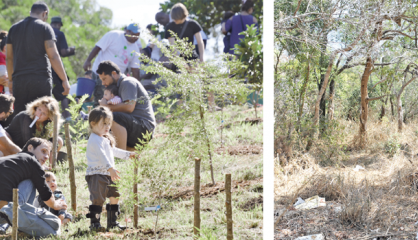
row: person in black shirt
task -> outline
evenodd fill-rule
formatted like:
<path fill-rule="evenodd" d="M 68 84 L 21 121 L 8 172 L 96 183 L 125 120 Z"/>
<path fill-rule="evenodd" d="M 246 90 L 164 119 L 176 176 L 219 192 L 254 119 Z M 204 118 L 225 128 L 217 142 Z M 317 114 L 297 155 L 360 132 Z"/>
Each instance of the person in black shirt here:
<path fill-rule="evenodd" d="M 173 21 L 166 25 L 165 32 L 165 37 L 169 40 L 170 44 L 174 44 L 175 40 L 170 31 L 170 30 L 177 34 L 180 39 L 187 39 L 187 42 L 193 44 L 193 37 L 197 38 L 196 39 L 200 54 L 198 54 L 195 48 L 192 57 L 186 59 L 195 59 L 199 58 L 201 62 L 204 62 L 204 45 L 201 33 L 200 32 L 202 29 L 198 22 L 194 20 L 186 20 L 189 13 L 186 8 L 182 3 L 177 3 L 172 7 L 171 12 L 171 17 Z"/>
<path fill-rule="evenodd" d="M 30 16 L 16 23 L 10 28 L 6 45 L 6 61 L 7 71 L 9 75 L 9 89 L 15 98 L 14 113 L 11 117 L 25 110 L 25 105 L 30 102 L 40 97 L 47 96 L 52 96 L 52 82 L 51 65 L 62 81 L 63 95 L 68 95 L 70 86 L 55 44 L 55 35 L 51 26 L 45 22 L 48 18 L 49 9 L 45 3 L 37 2 L 32 5 Z"/>
<path fill-rule="evenodd" d="M 75 54 L 75 47 L 70 47 L 69 49 L 66 39 L 65 34 L 60 30 L 63 25 L 61 17 L 51 17 L 51 26 L 54 31 L 56 39 L 56 46 L 61 58 L 71 56 Z M 69 99 L 67 99 L 65 95 L 62 94 L 64 90 L 61 83 L 63 81 L 59 77 L 57 73 L 52 69 L 52 77 L 54 88 L 51 90 L 54 96 L 57 101 L 61 101 L 61 106 L 63 118 L 66 119 L 71 116 L 67 109 L 69 106 Z"/>
<path fill-rule="evenodd" d="M 55 201 L 55 198 L 45 180 L 45 173 L 41 165 L 48 159 L 51 148 L 51 143 L 46 140 L 38 138 L 31 138 L 22 149 L 22 152 L 5 157 L 0 157 L 0 209 L 13 200 L 13 188 L 19 188 L 19 196 L 18 201 L 20 206 L 26 203 L 33 204 L 35 198 L 36 190 L 39 192 L 40 197 L 45 203 L 49 207 L 56 210 L 67 209 L 67 205 L 64 201 L 60 200 Z M 2 227 L 0 233 L 4 232 L 7 228 L 7 219 L 0 215 L 0 224 Z"/>

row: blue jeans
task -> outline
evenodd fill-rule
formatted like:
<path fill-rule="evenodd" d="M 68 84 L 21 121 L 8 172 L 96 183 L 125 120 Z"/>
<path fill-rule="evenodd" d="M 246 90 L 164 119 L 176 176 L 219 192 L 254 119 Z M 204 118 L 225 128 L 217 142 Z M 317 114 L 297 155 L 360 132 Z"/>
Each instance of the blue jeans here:
<path fill-rule="evenodd" d="M 22 205 L 26 203 L 33 204 L 35 198 L 36 192 L 36 190 L 31 180 L 27 179 L 19 183 L 18 187 L 19 191 L 18 202 L 19 205 Z M 4 230 L 5 231 L 8 229 L 9 225 L 7 222 L 7 220 L 0 217 L 0 230 Z"/>

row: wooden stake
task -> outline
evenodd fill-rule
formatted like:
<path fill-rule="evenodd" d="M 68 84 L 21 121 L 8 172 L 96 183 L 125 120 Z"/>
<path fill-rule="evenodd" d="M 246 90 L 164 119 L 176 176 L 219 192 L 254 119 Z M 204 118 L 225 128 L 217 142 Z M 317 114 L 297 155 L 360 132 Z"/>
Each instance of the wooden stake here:
<path fill-rule="evenodd" d="M 12 240 L 17 240 L 18 230 L 18 200 L 19 192 L 18 194 L 19 189 L 15 188 L 13 190 L 13 216 L 12 233 Z"/>
<path fill-rule="evenodd" d="M 138 221 L 139 215 L 138 210 L 139 212 L 138 203 L 138 185 L 137 181 L 138 171 L 138 160 L 139 159 L 135 158 L 134 167 L 134 184 L 133 188 L 134 196 L 134 203 L 135 201 L 134 208 L 134 227 L 137 228 L 138 228 Z"/>
<path fill-rule="evenodd" d="M 76 193 L 75 172 L 73 159 L 72 154 L 71 136 L 70 134 L 69 127 L 69 123 L 65 123 L 65 134 L 66 140 L 67 152 L 69 167 L 70 188 L 71 190 L 71 203 L 72 209 L 76 212 L 77 207 L 76 194 Z"/>
<path fill-rule="evenodd" d="M 200 163 L 201 163 L 199 158 L 195 158 L 195 172 L 194 191 L 194 235 L 197 239 L 198 236 L 200 236 L 200 225 L 201 221 L 200 216 Z"/>
<path fill-rule="evenodd" d="M 227 240 L 232 240 L 233 238 L 233 227 L 232 212 L 232 208 L 231 189 L 231 174 L 226 174 L 225 177 L 225 185 L 226 201 L 225 206 L 226 204 L 226 209 L 227 229 Z"/>
<path fill-rule="evenodd" d="M 53 126 L 53 141 L 52 158 L 52 167 L 54 170 L 56 166 L 57 156 L 57 146 L 58 140 L 57 142 L 58 134 L 58 116 L 56 115 L 54 115 Z"/>

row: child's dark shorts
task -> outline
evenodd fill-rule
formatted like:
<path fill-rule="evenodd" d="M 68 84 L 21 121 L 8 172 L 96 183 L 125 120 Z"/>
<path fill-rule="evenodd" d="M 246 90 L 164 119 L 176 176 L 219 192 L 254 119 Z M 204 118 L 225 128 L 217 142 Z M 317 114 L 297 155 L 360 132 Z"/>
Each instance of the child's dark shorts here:
<path fill-rule="evenodd" d="M 101 206 L 106 202 L 106 198 L 114 197 L 116 198 L 120 196 L 120 195 L 117 188 L 113 186 L 109 186 L 114 184 L 114 182 L 112 181 L 110 176 L 98 174 L 94 174 L 96 175 L 89 175 L 85 177 L 86 181 L 87 181 L 88 187 L 90 194 L 90 200 L 92 201 L 92 205 L 96 205 Z"/>

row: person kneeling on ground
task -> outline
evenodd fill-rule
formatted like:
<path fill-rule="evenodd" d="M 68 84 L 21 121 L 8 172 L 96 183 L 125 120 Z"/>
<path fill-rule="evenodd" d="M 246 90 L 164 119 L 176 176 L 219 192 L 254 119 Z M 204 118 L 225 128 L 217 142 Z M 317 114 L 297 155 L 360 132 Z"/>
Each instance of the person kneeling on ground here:
<path fill-rule="evenodd" d="M 57 210 L 67 209 L 67 204 L 61 200 L 56 200 L 52 192 L 46 182 L 44 177 L 45 173 L 42 166 L 49 158 L 49 156 L 52 146 L 52 144 L 46 140 L 39 138 L 31 138 L 19 153 L 5 157 L 0 158 L 0 209 L 9 203 L 13 201 L 13 188 L 19 188 L 18 202 L 20 206 L 26 203 L 33 204 L 37 190 L 39 192 L 40 198 L 50 208 Z M 0 234 L 4 234 L 9 225 L 8 223 L 7 216 L 0 214 Z"/>
<path fill-rule="evenodd" d="M 14 144 L 1 125 L 0 126 L 0 157 L 15 154 L 21 151 L 21 147 L 20 149 L 16 144 Z M 4 94 L 0 94 L 0 121 L 4 121 L 13 113 L 13 109 L 14 97 L 9 95 Z"/>
<path fill-rule="evenodd" d="M 44 208 L 60 218 L 63 225 L 66 225 L 67 223 L 72 221 L 72 215 L 69 213 L 64 209 L 56 210 L 52 208 L 51 208 L 42 201 L 40 194 L 35 199 L 33 206 L 39 208 Z M 45 179 L 55 198 L 57 200 L 62 199 L 65 203 L 65 198 L 62 192 L 58 190 L 57 189 L 57 183 L 55 174 L 51 172 L 45 172 Z"/>
<path fill-rule="evenodd" d="M 99 102 L 101 106 L 108 107 L 113 113 L 113 121 L 111 125 L 112 132 L 117 140 L 117 147 L 123 149 L 134 148 L 136 144 L 140 143 L 139 139 L 146 141 L 150 140 L 145 138 L 146 133 L 153 133 L 156 126 L 156 122 L 154 112 L 147 92 L 140 82 L 134 78 L 121 74 L 119 67 L 111 61 L 102 61 L 98 67 L 97 72 L 104 86 L 117 85 L 118 89 L 118 94 L 122 101 L 124 102 L 116 105 L 110 105 L 106 99 L 102 98 Z"/>
<path fill-rule="evenodd" d="M 87 145 L 86 154 L 87 162 L 86 179 L 92 203 L 89 207 L 89 214 L 86 215 L 91 221 L 90 229 L 97 231 L 105 231 L 100 224 L 100 215 L 102 211 L 102 207 L 108 197 L 111 204 L 106 204 L 107 216 L 107 229 L 118 227 L 123 230 L 127 227 L 121 226 L 116 220 L 120 214 L 120 210 L 118 202 L 119 193 L 117 188 L 113 186 L 115 181 L 119 180 L 119 171 L 115 169 L 114 156 L 123 159 L 129 159 L 129 157 L 135 157 L 136 153 L 127 151 L 114 147 L 115 141 L 113 137 L 109 132 L 111 124 L 113 119 L 111 111 L 106 107 L 99 106 L 93 109 L 89 115 L 89 125 L 91 129 L 91 133 Z"/>

